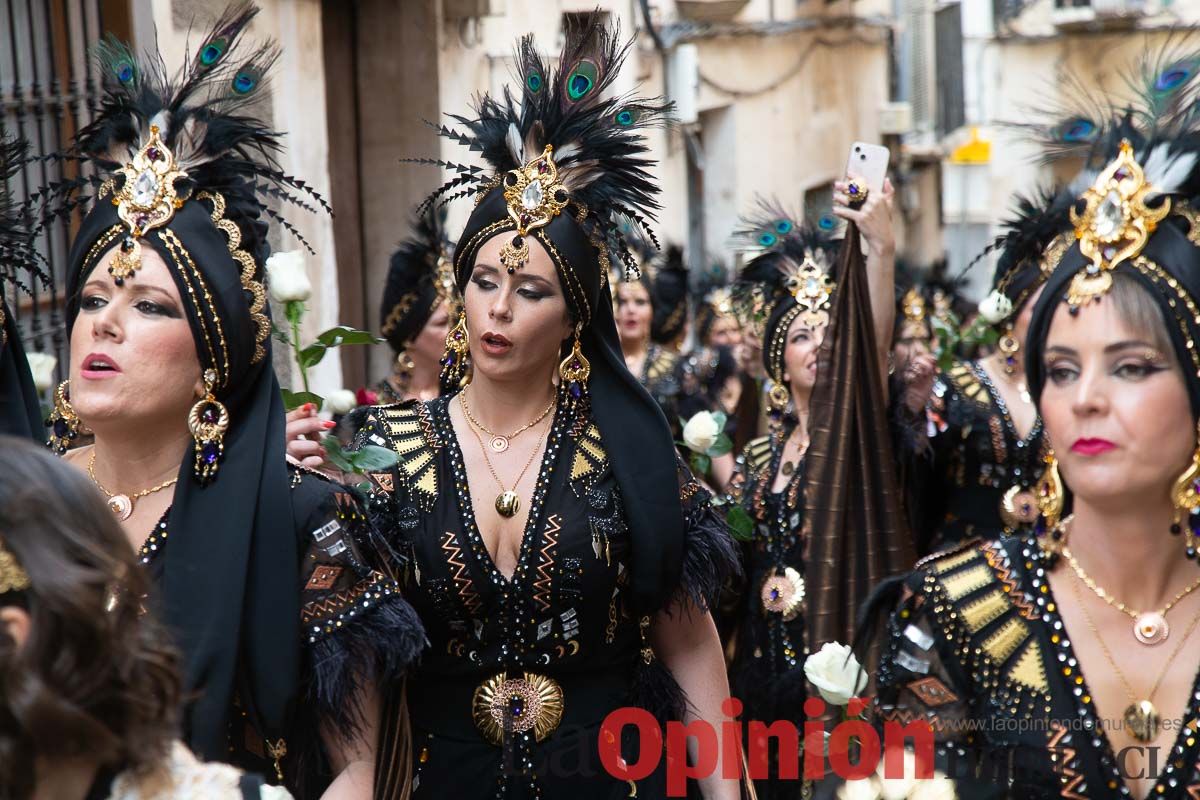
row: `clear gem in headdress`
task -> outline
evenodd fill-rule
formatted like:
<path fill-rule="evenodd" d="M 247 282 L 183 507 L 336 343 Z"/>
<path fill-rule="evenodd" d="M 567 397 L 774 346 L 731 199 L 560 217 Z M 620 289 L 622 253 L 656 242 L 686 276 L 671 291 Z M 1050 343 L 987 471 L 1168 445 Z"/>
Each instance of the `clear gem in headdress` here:
<path fill-rule="evenodd" d="M 835 286 L 829 275 L 823 252 L 807 253 L 799 265 L 788 258 L 780 263 L 779 268 L 784 275 L 784 287 L 801 307 L 800 318 L 808 327 L 819 327 L 828 324 L 831 299 Z"/>
<path fill-rule="evenodd" d="M 138 240 L 149 231 L 167 224 L 184 201 L 176 193 L 175 182 L 186 175 L 177 165 L 171 152 L 160 138 L 158 125 L 150 125 L 150 135 L 131 161 L 115 172 L 123 178 L 123 184 L 115 191 L 112 201 L 117 207 L 118 216 L 129 230 L 107 268 L 118 286 L 131 277 L 141 268 L 141 247 Z"/>
<path fill-rule="evenodd" d="M 1085 191 L 1081 199 L 1085 205 L 1082 212 L 1072 207 L 1070 214 L 1082 253 L 1091 262 L 1072 279 L 1067 296 L 1068 305 L 1073 310 L 1106 294 L 1112 286 L 1111 271 L 1124 261 L 1140 253 L 1161 220 L 1167 216 L 1171 208 L 1170 199 L 1164 196 L 1156 207 L 1147 206 L 1147 200 L 1158 193 L 1146 178 L 1143 168 L 1134 157 L 1133 148 L 1128 140 L 1122 140 L 1118 157 L 1101 172 L 1092 186 Z"/>
<path fill-rule="evenodd" d="M 500 253 L 500 261 L 510 275 L 528 263 L 529 250 L 526 238 L 529 232 L 547 225 L 565 208 L 569 201 L 569 195 L 564 186 L 558 182 L 558 172 L 552 156 L 553 145 L 546 145 L 541 155 L 518 168 L 508 171 L 503 178 L 504 196 L 509 215 L 517 225 L 516 234 L 511 241 L 503 246 Z"/>

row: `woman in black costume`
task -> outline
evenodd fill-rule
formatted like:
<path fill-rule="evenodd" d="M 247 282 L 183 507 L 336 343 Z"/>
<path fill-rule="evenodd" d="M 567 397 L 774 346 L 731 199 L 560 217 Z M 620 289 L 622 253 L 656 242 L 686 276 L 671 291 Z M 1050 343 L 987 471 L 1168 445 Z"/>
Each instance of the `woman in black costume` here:
<path fill-rule="evenodd" d="M 1170 115 L 1174 87 L 1187 85 L 1193 60 L 1167 61 L 1143 116 L 1118 131 L 1126 140 L 1110 150 L 1108 163 L 1079 197 L 1071 212 L 1077 242 L 1060 258 L 1034 311 L 1028 334 L 1026 373 L 1053 449 L 1037 489 L 1041 514 L 1036 533 L 994 541 L 965 543 L 924 560 L 909 577 L 883 585 L 873 606 L 898 599 L 878 675 L 879 718 L 928 725 L 934 733 L 938 763 L 969 797 L 1188 798 L 1200 793 L 1200 638 L 1194 634 L 1200 615 L 1195 541 L 1200 527 L 1200 444 L 1195 433 L 1200 412 L 1200 216 L 1194 208 L 1200 193 L 1191 114 Z M 1064 489 L 1072 490 L 1074 514 L 1062 520 Z"/>
<path fill-rule="evenodd" d="M 617 762 L 599 763 L 599 748 L 617 748 L 630 766 L 639 759 L 628 738 L 599 726 L 610 712 L 628 705 L 648 710 L 660 719 L 720 721 L 728 692 L 719 640 L 706 607 L 736 560 L 728 533 L 704 491 L 679 462 L 663 412 L 624 366 L 607 287 L 609 236 L 619 236 L 613 210 L 639 221 L 654 210 L 656 189 L 641 131 L 662 121 L 665 107 L 633 97 L 605 99 L 627 49 L 598 19 L 569 33 L 556 70 L 549 70 L 527 36 L 517 50 L 523 84 L 518 96 L 486 97 L 448 135 L 481 151 L 494 173 L 454 180 L 477 189 L 477 203 L 456 248 L 454 267 L 465 309 L 448 336 L 443 378 L 453 392 L 437 400 L 376 407 L 367 419 L 359 440 L 391 447 L 401 456 L 397 468 L 373 476 L 372 511 L 389 531 L 405 593 L 424 621 L 432 647 L 406 680 L 412 735 L 412 760 L 389 767 L 396 775 L 411 767 L 414 796 L 469 798 L 573 798 L 663 797 L 662 754 L 648 740 L 646 753 L 659 768 L 636 780 L 612 774 Z M 736 798 L 738 785 L 717 775 L 699 780 L 706 798 Z M 469 359 L 473 378 L 459 390 Z"/>
<path fill-rule="evenodd" d="M 76 139 L 77 153 L 96 165 L 95 202 L 73 242 L 66 271 L 71 378 L 57 389 L 51 445 L 101 489 L 155 586 L 147 603 L 173 632 L 184 656 L 185 686 L 192 697 L 182 720 L 185 741 L 201 758 L 233 762 L 286 783 L 302 796 L 370 797 L 377 684 L 400 672 L 424 644 L 418 620 L 366 548 L 370 526 L 353 492 L 287 462 L 284 456 L 284 412 L 272 364 L 270 326 L 263 282 L 269 208 L 257 194 L 264 191 L 288 198 L 304 184 L 282 174 L 271 159 L 280 136 L 244 111 L 278 52 L 272 44 L 248 50 L 240 38 L 257 9 L 240 3 L 223 14 L 179 76 L 168 82 L 158 56 L 138 59 L 122 44 L 107 41 L 99 52 L 106 91 L 99 115 Z M 67 451 L 84 427 L 95 433 L 95 445 Z M 57 210 L 69 214 L 70 198 Z"/>

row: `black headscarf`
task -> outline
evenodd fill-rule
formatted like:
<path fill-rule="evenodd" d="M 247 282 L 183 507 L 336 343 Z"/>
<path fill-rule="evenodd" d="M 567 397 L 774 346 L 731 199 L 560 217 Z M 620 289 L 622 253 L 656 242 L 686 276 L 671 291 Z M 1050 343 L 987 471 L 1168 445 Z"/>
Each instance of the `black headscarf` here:
<path fill-rule="evenodd" d="M 453 294 L 453 279 L 448 262 L 453 248 L 445 233 L 445 209 L 431 207 L 412 221 L 412 235 L 401 243 L 392 256 L 380 308 L 380 332 L 397 354 L 405 350 L 428 322 L 437 303 Z"/>
<path fill-rule="evenodd" d="M 555 72 L 549 71 L 528 35 L 520 41 L 517 58 L 523 85 L 519 102 L 507 89 L 501 99 L 485 96 L 478 101 L 474 118 L 453 116 L 469 133 L 442 128 L 443 134 L 480 152 L 494 170 L 494 177 L 469 166 L 428 200 L 463 184 L 476 186 L 480 198 L 458 242 L 454 260 L 456 284 L 465 288 L 481 245 L 499 234 L 516 246 L 521 242 L 504 196 L 505 183 L 519 180 L 513 172 L 533 163 L 550 145 L 563 205 L 547 224 L 527 230 L 551 255 L 573 318 L 582 325 L 581 347 L 592 368 L 589 383 L 591 413 L 603 437 L 624 501 L 635 549 L 631 585 L 634 601 L 645 614 L 662 608 L 671 598 L 681 576 L 684 527 L 678 489 L 677 462 L 670 430 L 661 410 L 625 365 L 616 330 L 608 281 L 610 243 L 614 242 L 629 277 L 637 276 L 637 266 L 620 230 L 615 211 L 642 227 L 655 209 L 658 187 L 649 173 L 642 130 L 662 123 L 668 107 L 631 97 L 604 99 L 628 49 L 596 14 L 589 23 L 569 32 Z"/>
<path fill-rule="evenodd" d="M 1181 182 L 1168 185 L 1154 179 L 1166 172 L 1160 160 L 1157 171 L 1147 171 L 1145 178 L 1152 187 L 1168 190 L 1151 196 L 1147 204 L 1152 209 L 1170 203 L 1170 213 L 1157 224 L 1144 246 L 1112 268 L 1112 272 L 1132 277 L 1154 299 L 1167 323 L 1166 328 L 1187 384 L 1193 416 L 1200 419 L 1200 356 L 1196 343 L 1200 341 L 1200 317 L 1193 311 L 1200 303 L 1200 216 L 1200 171 L 1195 168 Z M 1082 251 L 1081 243 L 1076 243 L 1068 250 L 1047 282 L 1045 290 L 1034 311 L 1028 334 L 1026 369 L 1030 390 L 1035 400 L 1039 402 L 1046 378 L 1042 356 L 1052 320 L 1060 305 L 1068 301 L 1074 281 L 1093 263 Z M 1136 160 L 1141 165 L 1151 164 L 1149 153 L 1162 147 L 1173 156 L 1189 153 L 1190 143 L 1171 144 L 1145 145 L 1137 149 Z M 1081 222 L 1079 230 L 1088 236 L 1088 227 Z M 1076 207 L 1082 212 L 1086 202 L 1082 198 Z M 1088 302 L 1105 302 L 1102 296 Z"/>
<path fill-rule="evenodd" d="M 284 449 L 284 412 L 272 363 L 269 312 L 265 302 L 266 217 L 279 217 L 259 199 L 258 191 L 298 203 L 288 188 L 313 195 L 302 182 L 284 175 L 270 157 L 279 147 L 278 134 L 244 112 L 245 103 L 258 92 L 278 51 L 271 44 L 234 58 L 240 34 L 258 10 L 241 2 L 225 12 L 180 74 L 168 82 L 157 54 L 139 61 L 125 45 L 107 41 L 98 53 L 106 91 L 98 118 L 77 136 L 77 150 L 98 164 L 96 201 L 72 245 L 67 271 L 68 327 L 79 314 L 80 288 L 112 247 L 131 248 L 130 223 L 122 221 L 113 200 L 128 195 L 130 179 L 114 170 L 140 156 L 153 159 L 167 151 L 186 175 L 173 182 L 181 202 L 163 225 L 143 232 L 137 241 L 160 254 L 177 286 L 193 336 L 201 369 L 216 371 L 215 395 L 227 408 L 232 421 L 224 439 L 224 457 L 215 480 L 204 487 L 194 476 L 191 453 L 181 465 L 169 516 L 170 546 L 165 553 L 159 600 L 163 617 L 185 654 L 186 685 L 197 697 L 185 714 L 186 742 L 207 760 L 226 758 L 229 714 L 235 693 L 267 739 L 279 739 L 298 687 L 301 650 L 296 572 L 299 558 Z M 69 202 L 49 213 L 69 213 Z"/>

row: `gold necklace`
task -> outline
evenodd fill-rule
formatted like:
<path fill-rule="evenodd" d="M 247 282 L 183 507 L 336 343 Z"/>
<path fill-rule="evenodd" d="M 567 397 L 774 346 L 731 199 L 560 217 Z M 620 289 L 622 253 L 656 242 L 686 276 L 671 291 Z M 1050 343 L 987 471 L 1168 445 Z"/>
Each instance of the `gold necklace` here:
<path fill-rule="evenodd" d="M 1152 742 L 1157 736 L 1162 719 L 1152 701 L 1169 667 L 1176 659 L 1200 621 L 1200 615 L 1195 616 L 1181 640 L 1165 663 L 1145 700 L 1138 700 L 1136 694 L 1100 634 L 1080 595 L 1077 583 L 1071 580 L 1072 589 L 1078 605 L 1091 631 L 1124 687 L 1131 702 L 1124 712 L 1123 718 L 1133 738 L 1142 743 Z"/>
<path fill-rule="evenodd" d="M 130 495 L 110 492 L 100 483 L 95 474 L 94 468 L 96 457 L 94 448 L 87 467 L 88 476 L 97 488 L 108 497 L 107 504 L 111 511 L 122 521 L 127 520 L 133 513 L 134 501 L 172 486 L 177 482 L 178 476 L 153 487 Z"/>
<path fill-rule="evenodd" d="M 781 473 L 786 477 L 791 477 L 800 461 L 804 459 L 810 442 L 805 442 L 798 446 L 798 453 L 796 461 L 783 461 L 780 468 Z M 788 437 L 788 442 L 794 437 L 796 432 L 794 431 L 792 435 Z M 785 442 L 783 450 L 786 451 L 787 442 Z"/>
<path fill-rule="evenodd" d="M 540 415 L 530 422 L 507 435 L 496 434 L 474 418 L 470 411 L 465 391 L 460 394 L 460 405 L 468 421 L 474 426 L 491 437 L 490 446 L 494 452 L 499 453 L 506 451 L 510 445 L 510 441 L 520 434 L 542 421 L 553 409 L 556 403 L 556 399 L 552 399 L 550 403 Z"/>
<path fill-rule="evenodd" d="M 1165 615 L 1178 602 L 1200 587 L 1200 579 L 1187 586 L 1160 610 L 1145 612 L 1136 611 L 1116 599 L 1093 580 L 1083 569 L 1068 547 L 1064 544 L 1062 552 L 1077 577 L 1097 596 L 1111 606 L 1134 619 L 1133 634 L 1140 643 L 1151 646 L 1159 644 L 1168 638 L 1170 630 Z M 1064 531 L 1064 539 L 1067 526 L 1063 525 L 1059 527 Z M 1071 518 L 1063 522 L 1070 523 Z"/>
<path fill-rule="evenodd" d="M 513 485 L 513 490 L 508 489 L 501 480 L 491 461 L 486 448 L 472 419 L 468 416 L 469 427 L 480 448 L 489 471 L 501 490 L 495 501 L 495 509 L 502 517 L 511 518 L 520 510 L 520 499 L 515 490 L 519 485 L 541 447 L 541 439 L 532 450 L 528 460 Z"/>

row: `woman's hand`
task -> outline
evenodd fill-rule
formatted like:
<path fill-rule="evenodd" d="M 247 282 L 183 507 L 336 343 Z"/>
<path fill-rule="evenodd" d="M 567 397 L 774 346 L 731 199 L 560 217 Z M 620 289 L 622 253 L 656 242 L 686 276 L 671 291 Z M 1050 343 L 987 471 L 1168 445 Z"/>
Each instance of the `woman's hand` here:
<path fill-rule="evenodd" d="M 904 401 L 909 412 L 915 416 L 923 411 L 929 399 L 937 373 L 935 357 L 929 353 L 919 353 L 911 358 L 905 368 L 903 375 L 905 390 Z"/>
<path fill-rule="evenodd" d="M 834 182 L 833 213 L 840 218 L 855 222 L 860 232 L 867 241 L 869 256 L 892 256 L 895 251 L 895 237 L 892 222 L 892 213 L 895 195 L 894 189 L 889 179 L 885 179 L 882 192 L 869 192 L 867 199 L 861 207 L 857 209 L 850 207 L 848 191 L 849 179 Z"/>
<path fill-rule="evenodd" d="M 326 452 L 318 439 L 335 426 L 334 422 L 321 419 L 318 415 L 314 404 L 308 403 L 286 414 L 286 453 L 291 459 L 305 467 L 316 470 L 322 469 L 326 461 Z"/>

